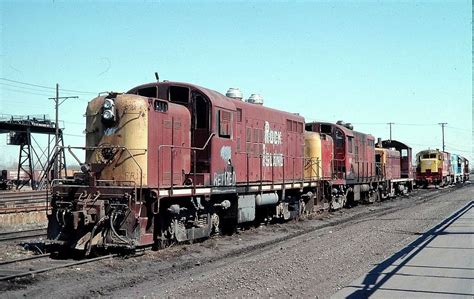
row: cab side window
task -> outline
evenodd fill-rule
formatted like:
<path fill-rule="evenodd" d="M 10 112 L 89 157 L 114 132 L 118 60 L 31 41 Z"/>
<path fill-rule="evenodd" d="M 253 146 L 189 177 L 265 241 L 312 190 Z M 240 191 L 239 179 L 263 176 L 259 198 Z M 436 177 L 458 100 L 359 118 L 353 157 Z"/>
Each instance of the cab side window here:
<path fill-rule="evenodd" d="M 353 152 L 353 137 L 348 137 L 348 152 L 351 153 Z"/>
<path fill-rule="evenodd" d="M 229 138 L 230 140 L 232 133 L 232 113 L 229 111 L 222 110 L 218 110 L 218 129 L 219 137 L 224 138 Z"/>

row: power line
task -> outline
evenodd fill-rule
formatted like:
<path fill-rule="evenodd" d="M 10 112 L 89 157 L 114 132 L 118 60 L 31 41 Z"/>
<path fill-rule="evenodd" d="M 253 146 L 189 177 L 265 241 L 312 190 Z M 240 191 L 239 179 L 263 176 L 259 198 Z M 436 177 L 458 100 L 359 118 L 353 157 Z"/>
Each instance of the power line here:
<path fill-rule="evenodd" d="M 33 88 L 20 86 L 6 83 L 0 82 L 0 86 L 1 85 L 12 87 L 19 88 L 21 89 L 39 92 L 47 92 L 46 90 L 42 89 Z"/>
<path fill-rule="evenodd" d="M 438 124 L 430 123 L 425 123 L 427 124 L 419 123 L 397 123 L 397 125 L 408 126 L 435 126 Z"/>
<path fill-rule="evenodd" d="M 21 86 L 11 84 L 0 82 L 0 85 L 11 87 L 13 87 L 17 89 L 22 89 L 20 90 L 14 90 L 20 92 L 24 92 L 24 90 L 32 91 L 37 92 L 43 93 L 44 92 L 48 92 L 48 90 L 33 88 Z M 2 88 L 8 90 L 10 90 L 7 88 Z M 45 95 L 43 94 L 37 94 L 40 95 Z M 69 93 L 71 92 L 66 92 Z M 46 95 L 49 96 L 51 95 Z"/>
<path fill-rule="evenodd" d="M 407 126 L 435 126 L 438 124 L 432 123 L 401 123 L 397 122 L 396 125 Z M 352 124 L 357 125 L 388 125 L 391 123 L 384 123 L 372 122 L 374 123 L 367 122 L 361 123 L 357 122 L 353 122 Z M 394 124 L 393 122 L 392 124 Z"/>
<path fill-rule="evenodd" d="M 416 146 L 420 146 L 432 148 L 434 148 L 436 147 L 431 144 L 423 144 L 415 143 L 407 141 L 404 141 L 404 143 L 405 143 L 409 146 L 415 145 Z"/>
<path fill-rule="evenodd" d="M 7 88 L 3 88 L 3 90 L 11 91 L 21 93 L 35 95 L 45 97 L 51 96 L 51 94 L 47 95 L 49 94 L 43 94 L 30 92 L 22 90 L 19 90 Z"/>
<path fill-rule="evenodd" d="M 18 81 L 5 78 L 1 77 L 0 80 L 29 86 L 37 87 L 46 89 L 55 90 L 55 88 L 53 87 L 36 84 Z M 59 89 L 63 92 L 81 93 L 86 94 L 93 94 L 95 95 L 99 93 L 97 92 L 87 91 L 83 91 L 71 89 Z"/>
<path fill-rule="evenodd" d="M 467 151 L 464 149 L 463 149 L 449 145 L 450 144 L 446 144 L 447 147 L 455 150 L 463 151 L 468 152 L 473 152 L 471 151 Z M 466 148 L 468 147 L 464 147 L 462 148 Z"/>
<path fill-rule="evenodd" d="M 0 78 L 2 80 L 15 83 L 31 86 L 43 88 L 50 89 L 54 90 L 56 88 L 52 87 L 51 87 L 40 85 L 29 83 L 22 82 L 9 79 L 5 78 Z"/>
<path fill-rule="evenodd" d="M 472 146 L 473 144 L 474 146 L 474 144 L 462 143 L 458 142 L 455 142 L 451 143 L 446 143 L 447 145 L 452 147 L 454 144 L 454 147 L 458 147 L 458 146 L 463 148 L 467 148 Z"/>
<path fill-rule="evenodd" d="M 362 123 L 356 122 L 351 124 L 358 125 L 387 125 L 387 123 L 375 123 L 377 122 L 371 123 Z"/>
<path fill-rule="evenodd" d="M 469 130 L 469 129 L 460 128 L 449 126 L 444 126 L 447 128 L 457 130 L 465 131 L 470 132 L 474 132 L 474 129 Z"/>
<path fill-rule="evenodd" d="M 99 94 L 98 92 L 84 91 L 75 90 L 71 89 L 61 89 L 62 92 L 79 93 L 87 94 L 91 94 L 95 95 Z"/>
<path fill-rule="evenodd" d="M 33 95 L 38 96 L 43 98 L 46 97 L 51 97 L 51 94 L 47 94 L 43 93 L 33 92 L 22 90 L 13 89 L 9 88 L 3 88 L 0 90 L 3 90 L 9 92 L 14 92 L 24 94 Z M 78 97 L 79 100 L 84 102 L 88 102 L 88 100 L 81 97 Z M 47 92 L 45 89 L 44 92 Z M 2 84 L 1 81 L 0 84 Z M 33 90 L 35 89 L 30 89 Z M 20 88 L 22 88 L 21 86 Z M 28 106 L 30 106 L 29 104 Z"/>

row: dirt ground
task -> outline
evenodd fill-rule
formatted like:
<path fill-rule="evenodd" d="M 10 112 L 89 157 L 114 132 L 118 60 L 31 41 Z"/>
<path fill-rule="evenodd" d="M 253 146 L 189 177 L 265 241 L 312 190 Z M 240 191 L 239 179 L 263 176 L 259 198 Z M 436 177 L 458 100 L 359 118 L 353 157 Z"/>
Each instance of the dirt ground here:
<path fill-rule="evenodd" d="M 287 297 L 291 296 L 327 298 L 352 281 L 369 270 L 377 263 L 387 258 L 473 199 L 474 190 L 470 185 L 462 188 L 437 191 L 420 190 L 409 196 L 367 206 L 361 206 L 319 216 L 315 219 L 265 226 L 243 230 L 233 236 L 217 237 L 199 243 L 174 246 L 158 252 L 148 251 L 142 256 L 108 260 L 45 273 L 28 278 L 0 284 L 1 298 L 38 297 L 133 297 L 151 298 L 174 297 Z"/>

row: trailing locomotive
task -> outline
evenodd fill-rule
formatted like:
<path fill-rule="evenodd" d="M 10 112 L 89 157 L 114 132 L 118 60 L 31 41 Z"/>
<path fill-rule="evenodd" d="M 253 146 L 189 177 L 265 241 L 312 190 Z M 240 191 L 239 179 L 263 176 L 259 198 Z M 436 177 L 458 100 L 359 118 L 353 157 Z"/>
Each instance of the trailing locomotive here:
<path fill-rule="evenodd" d="M 376 155 L 376 161 L 380 163 L 378 168 L 384 179 L 384 185 L 382 197 L 384 198 L 388 196 L 392 197 L 397 194 L 409 192 L 414 188 L 415 182 L 415 174 L 413 173 L 412 156 L 412 149 L 407 145 L 399 141 L 393 140 L 385 140 L 380 143 L 385 152 L 381 154 Z"/>
<path fill-rule="evenodd" d="M 312 122 L 306 124 L 306 130 L 332 136 L 333 146 L 332 173 L 332 177 L 323 177 L 326 198 L 334 209 L 342 207 L 348 203 L 353 204 L 360 201 L 372 202 L 394 196 L 400 193 L 406 193 L 412 189 L 414 178 L 411 169 L 411 148 L 400 142 L 393 140 L 381 141 L 375 148 L 375 138 L 371 135 L 355 131 L 350 123 L 339 121 L 335 124 L 322 122 Z"/>
<path fill-rule="evenodd" d="M 469 161 L 467 158 L 460 156 L 462 171 L 462 177 L 464 183 L 470 179 L 470 173 L 471 171 L 469 165 Z"/>
<path fill-rule="evenodd" d="M 458 183 L 462 183 L 469 180 L 469 161 L 465 158 L 457 154 L 441 151 L 437 149 L 435 150 L 425 150 L 418 153 L 416 157 L 417 164 L 416 171 L 416 179 L 418 185 L 426 187 L 431 184 L 442 186 Z"/>
<path fill-rule="evenodd" d="M 416 176 L 417 184 L 425 187 L 430 184 L 434 184 L 442 186 L 451 184 L 451 178 L 450 153 L 441 151 L 437 149 L 435 150 L 427 150 L 419 152 L 416 157 L 417 165 L 416 172 Z"/>
<path fill-rule="evenodd" d="M 377 151 L 381 157 L 377 161 L 374 136 L 353 131 L 348 124 L 310 123 L 305 125 L 305 119 L 299 115 L 264 107 L 261 96 L 252 95 L 245 103 L 239 90 L 231 88 L 225 96 L 215 91 L 191 84 L 174 82 L 156 82 L 136 87 L 124 94 L 112 93 L 98 97 L 89 102 L 86 112 L 86 146 L 78 149 L 85 149 L 85 162 L 81 161 L 70 151 L 81 165 L 82 172 L 74 174 L 74 179 L 54 181 L 48 227 L 48 242 L 89 253 L 93 248 L 114 249 L 131 249 L 146 245 L 165 246 L 170 243 L 199 239 L 246 223 L 293 219 L 319 209 L 340 208 L 350 202 L 365 200 L 371 202 L 404 191 L 414 178 L 405 169 L 410 169 L 411 149 L 400 143 L 386 143 L 401 153 L 397 155 L 393 150 Z"/>
<path fill-rule="evenodd" d="M 460 155 L 456 154 L 452 153 L 454 154 L 451 154 L 451 181 L 454 183 L 462 183 L 468 180 L 469 180 L 469 162 L 467 159 Z"/>

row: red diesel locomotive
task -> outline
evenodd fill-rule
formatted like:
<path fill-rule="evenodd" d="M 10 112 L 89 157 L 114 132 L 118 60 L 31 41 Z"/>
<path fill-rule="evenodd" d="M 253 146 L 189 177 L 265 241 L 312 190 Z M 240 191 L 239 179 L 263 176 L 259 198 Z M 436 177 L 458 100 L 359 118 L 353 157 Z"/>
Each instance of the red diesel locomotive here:
<path fill-rule="evenodd" d="M 54 181 L 48 227 L 48 237 L 50 245 L 59 245 L 89 253 L 92 248 L 118 249 L 133 249 L 139 246 L 150 245 L 165 246 L 169 243 L 205 238 L 226 228 L 233 229 L 239 224 L 255 222 L 259 223 L 276 219 L 288 220 L 318 209 L 343 207 L 348 199 L 353 202 L 361 200 L 371 201 L 396 193 L 390 189 L 397 179 L 410 183 L 412 174 L 401 179 L 399 170 L 386 179 L 390 166 L 403 169 L 406 161 L 401 158 L 399 165 L 386 155 L 377 162 L 373 136 L 353 131 L 349 124 L 311 123 L 305 125 L 304 117 L 262 106 L 264 99 L 254 94 L 245 103 L 239 90 L 230 88 L 226 96 L 212 90 L 190 84 L 164 81 L 138 86 L 123 94 L 115 93 L 100 96 L 89 102 L 86 112 L 86 146 L 78 148 L 86 151 L 85 163 L 76 157 L 71 146 L 70 151 L 81 165 L 82 173 L 76 173 L 73 178 Z M 400 151 L 393 142 L 387 145 Z"/>
<path fill-rule="evenodd" d="M 208 89 L 185 83 L 161 82 L 139 86 L 124 94 L 113 93 L 95 98 L 88 105 L 86 116 L 86 163 L 81 163 L 82 174 L 76 174 L 74 179 L 58 181 L 53 187 L 52 212 L 49 218 L 48 237 L 52 243 L 88 251 L 93 247 L 119 248 L 134 248 L 139 245 L 166 244 L 171 241 L 183 241 L 207 237 L 214 231 L 241 223 L 278 218 L 287 219 L 296 217 L 300 212 L 301 195 L 304 188 L 316 188 L 317 181 L 306 181 L 304 177 L 304 118 L 299 115 L 276 110 L 259 105 L 260 98 L 254 94 L 248 102 L 241 101 L 238 94 L 227 97 Z"/>
<path fill-rule="evenodd" d="M 306 130 L 329 135 L 334 140 L 333 157 L 331 161 L 332 177 L 322 179 L 326 188 L 326 198 L 332 202 L 332 208 L 341 208 L 348 202 L 354 203 L 361 200 L 370 202 L 396 195 L 397 193 L 410 191 L 413 187 L 414 178 L 411 163 L 411 148 L 401 142 L 393 140 L 380 141 L 375 148 L 375 139 L 372 135 L 354 131 L 352 124 L 339 121 L 335 124 L 323 122 L 312 122 L 306 124 Z"/>

